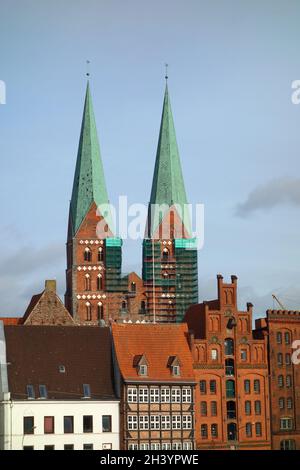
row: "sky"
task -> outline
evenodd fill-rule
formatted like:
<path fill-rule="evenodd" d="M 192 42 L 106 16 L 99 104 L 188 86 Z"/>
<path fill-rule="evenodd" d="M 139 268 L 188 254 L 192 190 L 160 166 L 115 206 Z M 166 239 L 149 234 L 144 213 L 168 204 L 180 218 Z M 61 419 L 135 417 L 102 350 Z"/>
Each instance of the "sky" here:
<path fill-rule="evenodd" d="M 0 79 L 6 83 L 6 104 L 0 106 L 0 316 L 18 316 L 24 313 L 32 295 L 42 291 L 45 279 L 57 278 L 59 295 L 63 295 L 65 288 L 65 249 L 69 200 L 71 195 L 86 83 L 86 60 L 90 60 L 91 88 L 103 162 L 110 200 L 116 205 L 119 195 L 127 195 L 130 203 L 149 201 L 164 91 L 164 63 L 169 63 L 169 89 L 187 194 L 190 204 L 203 203 L 205 207 L 204 246 L 199 252 L 199 301 L 216 297 L 216 274 L 221 273 L 227 281 L 233 273 L 239 278 L 239 307 L 244 308 L 247 301 L 254 303 L 255 316 L 264 316 L 266 308 L 278 308 L 271 297 L 274 292 L 287 309 L 300 309 L 300 106 L 291 103 L 292 82 L 300 78 L 299 29 L 300 3 L 296 0 L 254 0 L 247 2 L 228 0 L 151 0 L 43 0 L 0 0 Z M 141 269 L 141 241 L 125 241 L 123 252 L 123 272 Z"/>

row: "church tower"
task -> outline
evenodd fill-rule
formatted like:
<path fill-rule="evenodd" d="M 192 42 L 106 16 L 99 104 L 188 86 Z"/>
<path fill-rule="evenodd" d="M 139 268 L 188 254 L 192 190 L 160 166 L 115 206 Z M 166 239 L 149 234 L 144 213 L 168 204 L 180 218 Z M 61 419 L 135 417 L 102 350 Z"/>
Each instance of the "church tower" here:
<path fill-rule="evenodd" d="M 122 292 L 127 289 L 126 280 L 121 278 L 122 246 L 122 240 L 114 236 L 113 225 L 104 175 L 96 126 L 89 83 L 87 83 L 86 93 L 72 194 L 70 205 L 67 244 L 67 261 L 65 305 L 77 323 L 100 324 L 102 320 L 106 321 L 118 317 L 123 297 Z"/>
<path fill-rule="evenodd" d="M 145 237 L 143 244 L 143 279 L 147 297 L 147 309 L 149 320 L 160 322 L 180 322 L 189 306 L 198 302 L 198 284 L 196 239 L 192 238 L 190 217 L 176 137 L 167 82 L 166 84 L 159 137 L 150 199 Z"/>

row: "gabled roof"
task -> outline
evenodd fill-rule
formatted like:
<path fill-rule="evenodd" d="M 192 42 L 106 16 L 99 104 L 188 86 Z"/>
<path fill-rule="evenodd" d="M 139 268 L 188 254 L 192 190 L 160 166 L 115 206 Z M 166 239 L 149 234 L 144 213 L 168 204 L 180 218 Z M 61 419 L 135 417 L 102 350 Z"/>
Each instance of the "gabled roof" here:
<path fill-rule="evenodd" d="M 191 235 L 189 212 L 183 210 L 187 204 L 187 200 L 176 137 L 168 89 L 166 84 L 158 144 L 156 156 L 155 166 L 150 200 L 148 225 L 149 224 L 148 232 L 149 237 L 154 234 L 158 226 L 162 220 L 169 207 L 176 205 L 178 209 L 183 211 L 182 216 L 182 221 L 187 232 Z M 150 208 L 152 204 L 166 205 L 166 211 L 161 214 L 155 209 L 151 215 Z"/>
<path fill-rule="evenodd" d="M 188 332 L 186 324 L 115 324 L 112 325 L 113 342 L 120 371 L 125 381 L 158 382 L 167 382 L 194 381 L 193 365 L 193 361 L 188 342 Z M 136 365 L 136 358 L 147 357 L 148 372 L 147 377 L 139 376 Z M 169 366 L 169 360 L 170 356 L 174 356 L 180 361 L 181 367 L 181 373 L 179 377 L 174 377 Z"/>
<path fill-rule="evenodd" d="M 4 330 L 6 342 L 7 366 L 9 390 L 13 399 L 27 399 L 26 386 L 30 384 L 34 386 L 35 396 L 39 398 L 39 385 L 46 385 L 49 399 L 69 399 L 77 400 L 83 398 L 83 384 L 90 384 L 92 399 L 115 399 L 112 375 L 111 340 L 109 328 L 77 326 L 72 327 L 66 326 L 53 327 L 49 326 L 5 326 Z M 65 373 L 60 373 L 59 368 L 62 364 L 65 368 Z"/>
<path fill-rule="evenodd" d="M 70 207 L 69 224 L 69 232 L 72 231 L 72 236 L 76 233 L 93 202 L 99 207 L 101 205 L 108 205 L 109 203 L 104 174 L 95 120 L 89 83 L 87 83 L 86 93 L 79 145 Z M 109 208 L 105 216 L 103 209 L 102 215 L 105 219 L 110 229 L 112 230 L 112 222 Z"/>

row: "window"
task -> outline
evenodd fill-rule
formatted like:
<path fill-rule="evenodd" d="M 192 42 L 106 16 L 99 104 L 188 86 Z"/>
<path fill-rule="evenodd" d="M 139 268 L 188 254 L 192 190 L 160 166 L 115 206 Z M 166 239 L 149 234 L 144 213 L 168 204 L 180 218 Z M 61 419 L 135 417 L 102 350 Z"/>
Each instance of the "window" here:
<path fill-rule="evenodd" d="M 280 421 L 280 429 L 283 430 L 291 430 L 293 427 L 293 422 L 292 418 L 281 418 Z"/>
<path fill-rule="evenodd" d="M 132 293 L 136 293 L 136 283 L 135 282 L 131 282 L 131 291 Z"/>
<path fill-rule="evenodd" d="M 241 349 L 241 361 L 247 361 L 247 350 L 245 349 Z"/>
<path fill-rule="evenodd" d="M 135 415 L 128 415 L 127 420 L 128 431 L 129 430 L 136 430 L 138 429 L 137 416 Z"/>
<path fill-rule="evenodd" d="M 112 416 L 110 415 L 103 415 L 102 418 L 102 432 L 112 432 Z"/>
<path fill-rule="evenodd" d="M 216 401 L 212 401 L 211 404 L 211 416 L 217 416 L 217 403 Z"/>
<path fill-rule="evenodd" d="M 30 416 L 28 417 L 24 417 L 23 420 L 23 434 L 34 434 L 34 417 Z"/>
<path fill-rule="evenodd" d="M 207 402 L 203 401 L 202 401 L 200 406 L 201 416 L 207 416 Z"/>
<path fill-rule="evenodd" d="M 202 394 L 206 394 L 206 381 L 204 380 L 200 380 L 199 384 L 200 388 L 200 393 Z"/>
<path fill-rule="evenodd" d="M 84 433 L 88 433 L 93 432 L 93 416 L 91 415 L 87 415 L 83 416 L 83 431 Z"/>
<path fill-rule="evenodd" d="M 284 380 L 283 375 L 279 375 L 278 378 L 278 386 L 279 388 L 283 388 L 284 384 Z"/>
<path fill-rule="evenodd" d="M 87 246 L 84 251 L 84 261 L 90 262 L 92 259 L 92 255 L 91 251 Z"/>
<path fill-rule="evenodd" d="M 141 443 L 140 446 L 140 450 L 149 450 L 149 443 Z"/>
<path fill-rule="evenodd" d="M 139 388 L 139 403 L 148 403 L 149 399 L 149 393 L 147 388 Z"/>
<path fill-rule="evenodd" d="M 90 321 L 92 320 L 91 305 L 88 301 L 86 304 L 86 321 Z"/>
<path fill-rule="evenodd" d="M 180 450 L 182 449 L 182 445 L 181 442 L 173 442 L 172 445 L 172 450 Z"/>
<path fill-rule="evenodd" d="M 150 403 L 159 403 L 160 401 L 160 397 L 159 388 L 150 388 Z"/>
<path fill-rule="evenodd" d="M 170 430 L 171 426 L 170 417 L 170 415 L 162 415 L 161 418 L 161 429 L 164 430 Z"/>
<path fill-rule="evenodd" d="M 171 450 L 171 444 L 169 443 L 162 443 L 162 450 Z"/>
<path fill-rule="evenodd" d="M 65 366 L 63 365 L 59 365 L 59 372 L 61 373 L 65 373 L 66 371 Z"/>
<path fill-rule="evenodd" d="M 160 443 L 151 443 L 150 448 L 152 450 L 160 450 Z"/>
<path fill-rule="evenodd" d="M 279 400 L 279 407 L 280 409 L 284 409 L 285 407 L 285 399 L 284 397 L 280 397 Z"/>
<path fill-rule="evenodd" d="M 141 301 L 141 307 L 140 305 L 141 313 L 144 313 L 146 309 L 146 302 L 145 301 Z"/>
<path fill-rule="evenodd" d="M 127 310 L 127 302 L 126 301 L 122 301 L 122 302 L 121 306 L 122 310 Z"/>
<path fill-rule="evenodd" d="M 180 376 L 180 366 L 178 365 L 176 365 L 172 367 L 172 372 L 173 376 Z"/>
<path fill-rule="evenodd" d="M 91 279 L 89 274 L 86 274 L 85 277 L 85 291 L 90 291 L 91 289 Z"/>
<path fill-rule="evenodd" d="M 288 345 L 289 345 L 291 341 L 290 338 L 290 334 L 289 332 L 285 332 L 285 336 L 284 334 L 285 340 L 285 344 Z"/>
<path fill-rule="evenodd" d="M 45 451 L 50 451 L 55 450 L 55 446 L 53 445 L 45 445 L 44 448 Z"/>
<path fill-rule="evenodd" d="M 218 425 L 216 424 L 212 424 L 211 427 L 211 434 L 212 438 L 217 438 L 218 436 Z"/>
<path fill-rule="evenodd" d="M 216 349 L 212 349 L 211 352 L 211 359 L 214 360 L 218 360 L 218 350 Z"/>
<path fill-rule="evenodd" d="M 254 382 L 254 393 L 260 393 L 260 381 L 259 379 L 255 379 Z"/>
<path fill-rule="evenodd" d="M 252 437 L 252 423 L 248 423 L 250 422 L 246 423 L 246 436 L 248 437 Z"/>
<path fill-rule="evenodd" d="M 192 393 L 191 388 L 183 388 L 182 391 L 182 402 L 185 403 L 191 403 L 192 399 Z"/>
<path fill-rule="evenodd" d="M 98 320 L 102 320 L 104 317 L 104 308 L 102 303 L 100 301 L 97 305 L 97 314 Z"/>
<path fill-rule="evenodd" d="M 103 260 L 103 249 L 101 246 L 98 250 L 98 262 L 102 262 Z"/>
<path fill-rule="evenodd" d="M 290 353 L 286 353 L 285 356 L 285 363 L 286 365 L 290 365 L 291 363 L 291 357 Z"/>
<path fill-rule="evenodd" d="M 236 423 L 229 423 L 227 426 L 227 438 L 229 441 L 233 441 L 237 439 L 237 428 Z"/>
<path fill-rule="evenodd" d="M 278 353 L 277 356 L 277 364 L 279 365 L 283 365 L 283 355 L 282 353 Z"/>
<path fill-rule="evenodd" d="M 64 450 L 74 450 L 74 445 L 72 444 L 65 444 L 64 446 Z"/>
<path fill-rule="evenodd" d="M 93 444 L 83 444 L 83 450 L 93 450 Z"/>
<path fill-rule="evenodd" d="M 227 411 L 227 419 L 236 419 L 236 405 L 234 401 L 228 401 L 226 405 Z"/>
<path fill-rule="evenodd" d="M 86 398 L 91 398 L 91 396 L 90 385 L 88 384 L 83 384 L 83 397 Z"/>
<path fill-rule="evenodd" d="M 73 416 L 64 416 L 64 433 L 73 433 L 74 431 L 74 420 Z"/>
<path fill-rule="evenodd" d="M 247 415 L 251 415 L 251 401 L 245 401 L 245 414 Z"/>
<path fill-rule="evenodd" d="M 33 385 L 27 385 L 26 389 L 27 391 L 27 398 L 30 399 L 35 399 L 35 393 Z"/>
<path fill-rule="evenodd" d="M 45 385 L 39 385 L 39 394 L 41 399 L 47 399 L 47 389 Z"/>
<path fill-rule="evenodd" d="M 282 334 L 281 332 L 277 332 L 276 337 L 277 344 L 281 344 L 282 342 Z"/>
<path fill-rule="evenodd" d="M 183 450 L 192 450 L 193 446 L 192 448 L 192 442 L 183 442 Z"/>
<path fill-rule="evenodd" d="M 160 416 L 158 415 L 151 415 L 150 418 L 150 427 L 152 430 L 156 430 L 160 429 Z"/>
<path fill-rule="evenodd" d="M 290 397 L 288 397 L 287 400 L 287 407 L 288 409 L 292 409 L 293 407 L 293 399 Z"/>
<path fill-rule="evenodd" d="M 230 355 L 234 355 L 234 343 L 233 339 L 229 338 L 228 338 L 226 339 L 225 340 L 225 354 L 226 356 Z"/>
<path fill-rule="evenodd" d="M 143 376 L 147 376 L 148 370 L 148 369 L 147 365 L 140 365 L 139 368 L 139 375 Z"/>
<path fill-rule="evenodd" d="M 262 436 L 262 426 L 260 422 L 256 422 L 258 423 L 255 423 L 255 431 L 257 437 Z"/>
<path fill-rule="evenodd" d="M 212 394 L 216 394 L 216 380 L 210 380 L 210 393 Z"/>
<path fill-rule="evenodd" d="M 165 387 L 161 389 L 161 403 L 170 403 L 170 389 L 171 388 Z"/>
<path fill-rule="evenodd" d="M 226 383 L 226 397 L 229 398 L 235 398 L 235 384 L 233 380 L 227 380 Z"/>
<path fill-rule="evenodd" d="M 249 381 L 248 379 L 244 381 L 244 391 L 246 394 L 250 394 L 250 389 L 251 391 L 250 384 L 250 379 Z"/>
<path fill-rule="evenodd" d="M 280 449 L 283 450 L 295 450 L 296 448 L 295 441 L 293 440 L 284 440 L 280 442 Z"/>
<path fill-rule="evenodd" d="M 149 428 L 149 416 L 147 415 L 140 415 L 139 418 L 139 426 L 140 430 L 148 430 Z"/>
<path fill-rule="evenodd" d="M 181 429 L 181 415 L 172 415 L 172 429 Z"/>
<path fill-rule="evenodd" d="M 261 415 L 261 401 L 257 400 L 255 402 L 255 414 L 257 415 Z"/>
<path fill-rule="evenodd" d="M 99 291 L 103 290 L 103 276 L 100 274 L 98 274 L 97 279 L 97 290 Z"/>
<path fill-rule="evenodd" d="M 169 258 L 169 252 L 167 248 L 164 248 L 162 253 L 162 257 L 164 261 L 167 261 Z"/>
<path fill-rule="evenodd" d="M 207 439 L 208 435 L 208 431 L 207 424 L 202 424 L 200 430 L 201 428 L 201 438 L 203 439 Z"/>
<path fill-rule="evenodd" d="M 172 388 L 172 403 L 180 403 L 181 401 L 181 392 L 180 388 Z"/>
<path fill-rule="evenodd" d="M 138 450 L 139 446 L 138 448 L 138 444 L 131 443 L 130 445 L 129 443 L 128 450 Z"/>
<path fill-rule="evenodd" d="M 127 397 L 128 403 L 137 403 L 137 388 L 135 388 L 129 387 L 127 390 Z"/>
<path fill-rule="evenodd" d="M 182 428 L 185 429 L 192 429 L 192 416 L 190 415 L 183 415 L 182 418 Z"/>
<path fill-rule="evenodd" d="M 44 419 L 44 434 L 53 434 L 54 432 L 54 417 L 52 416 L 45 416 Z"/>
<path fill-rule="evenodd" d="M 291 375 L 287 375 L 286 378 L 286 386 L 287 388 L 291 388 L 292 386 L 292 377 Z"/>

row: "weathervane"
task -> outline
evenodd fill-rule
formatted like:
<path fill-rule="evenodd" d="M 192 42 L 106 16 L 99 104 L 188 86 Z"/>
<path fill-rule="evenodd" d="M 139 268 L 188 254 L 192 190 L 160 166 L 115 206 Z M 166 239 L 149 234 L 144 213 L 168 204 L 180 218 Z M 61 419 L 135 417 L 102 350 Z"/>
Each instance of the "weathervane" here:
<path fill-rule="evenodd" d="M 88 60 L 86 60 L 86 76 L 89 77 L 90 75 L 89 69 L 90 61 Z"/>
<path fill-rule="evenodd" d="M 169 64 L 165 63 L 165 76 L 166 82 L 168 79 L 168 65 Z"/>

